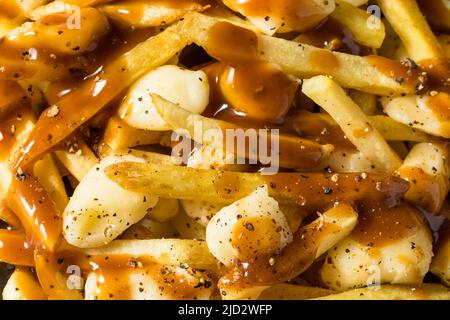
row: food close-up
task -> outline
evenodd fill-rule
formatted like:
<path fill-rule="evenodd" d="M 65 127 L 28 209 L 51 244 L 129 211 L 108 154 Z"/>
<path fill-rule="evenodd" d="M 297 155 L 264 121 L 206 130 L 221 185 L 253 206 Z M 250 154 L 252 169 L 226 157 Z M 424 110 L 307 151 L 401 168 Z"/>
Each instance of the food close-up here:
<path fill-rule="evenodd" d="M 450 0 L 47 0 L 0 0 L 0 294 L 4 300 L 450 300 Z"/>

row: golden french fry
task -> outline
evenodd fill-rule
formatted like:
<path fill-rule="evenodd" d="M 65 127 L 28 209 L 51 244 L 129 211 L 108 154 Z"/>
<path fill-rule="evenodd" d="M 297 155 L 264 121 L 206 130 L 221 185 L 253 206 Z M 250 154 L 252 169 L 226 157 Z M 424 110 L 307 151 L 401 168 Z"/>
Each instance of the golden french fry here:
<path fill-rule="evenodd" d="M 378 131 L 371 125 L 370 121 L 364 113 L 351 99 L 339 85 L 330 78 L 323 76 L 318 76 L 303 82 L 303 92 L 329 113 L 341 127 L 348 138 L 367 158 L 371 160 L 376 169 L 385 172 L 391 172 L 400 167 L 401 161 L 397 154 L 393 151 Z"/>
<path fill-rule="evenodd" d="M 440 45 L 419 8 L 416 1 L 410 0 L 379 0 L 377 1 L 386 17 L 396 32 L 400 37 L 407 50 L 409 55 L 413 60 L 420 61 L 431 59 L 441 59 L 443 55 Z"/>
<path fill-rule="evenodd" d="M 365 114 L 370 115 L 374 115 L 377 110 L 377 97 L 374 95 L 366 93 L 361 91 L 355 90 L 350 90 L 349 94 L 353 101 L 358 104 L 362 111 L 363 110 Z"/>
<path fill-rule="evenodd" d="M 35 163 L 33 170 L 33 173 L 54 203 L 58 214 L 61 215 L 65 208 L 68 202 L 68 198 L 63 181 L 56 165 L 50 153 L 41 160 Z"/>
<path fill-rule="evenodd" d="M 316 298 L 316 300 L 450 300 L 450 289 L 438 284 L 423 284 L 416 287 L 412 286 L 390 285 L 383 285 L 378 288 L 367 288 L 357 289 L 332 295 Z"/>
<path fill-rule="evenodd" d="M 269 133 L 261 133 L 254 129 L 246 129 L 224 121 L 209 118 L 196 114 L 190 112 L 156 95 L 152 95 L 157 110 L 173 130 L 186 130 L 192 139 L 200 143 L 213 146 L 218 150 L 223 152 L 225 158 L 225 153 L 233 153 L 239 158 L 245 158 L 254 160 L 267 161 L 267 159 L 262 160 L 261 153 L 264 151 L 258 150 L 258 144 L 261 148 L 262 143 L 257 140 L 266 140 L 269 147 L 274 139 L 279 144 L 279 159 L 270 164 L 288 168 L 311 168 L 317 165 L 322 157 L 333 149 L 328 145 L 321 145 L 312 141 L 289 135 L 280 134 L 276 136 Z M 246 135 L 251 131 L 255 133 L 253 141 L 249 138 L 248 145 L 244 139 L 245 150 L 240 150 L 239 131 Z M 271 154 L 271 150 L 267 150 L 266 156 L 272 159 L 278 156 L 278 155 Z M 198 127 L 202 128 L 199 133 Z"/>
<path fill-rule="evenodd" d="M 385 199 L 387 190 L 391 190 L 394 199 L 407 191 L 409 185 L 406 181 L 391 176 L 367 174 L 366 179 L 359 179 L 360 174 L 339 174 L 335 175 L 315 173 L 281 173 L 270 176 L 265 176 L 253 173 L 221 172 L 214 170 L 205 170 L 169 165 L 146 163 L 125 162 L 105 168 L 105 173 L 112 180 L 127 190 L 136 191 L 142 191 L 163 197 L 186 200 L 207 201 L 222 203 L 231 203 L 249 195 L 259 187 L 265 185 L 269 185 L 269 196 L 273 197 L 282 203 L 295 204 L 313 209 L 322 207 L 328 203 L 351 200 L 362 199 L 369 197 L 375 201 Z M 359 188 L 355 189 L 355 181 Z"/>
<path fill-rule="evenodd" d="M 371 124 L 374 128 L 376 128 L 385 139 L 391 141 L 402 141 L 423 142 L 427 140 L 427 135 L 420 131 L 410 127 L 410 126 L 400 123 L 389 117 L 381 115 L 377 115 L 368 117 Z"/>
<path fill-rule="evenodd" d="M 163 32 L 141 43 L 105 67 L 104 71 L 100 76 L 89 79 L 84 82 L 76 89 L 62 98 L 58 103 L 57 107 L 59 111 L 57 116 L 51 117 L 47 116 L 48 110 L 44 111 L 37 123 L 36 127 L 25 146 L 27 152 L 22 154 L 21 158 L 16 164 L 16 168 L 25 166 L 39 157 L 71 134 L 81 125 L 93 117 L 124 89 L 143 74 L 169 60 L 187 45 L 187 41 L 179 37 L 172 27 Z M 96 93 L 95 97 L 91 96 L 92 90 Z"/>
<path fill-rule="evenodd" d="M 379 61 L 370 57 L 362 57 L 320 49 L 312 46 L 278 38 L 258 35 L 258 57 L 263 60 L 277 64 L 287 73 L 303 78 L 307 78 L 317 75 L 330 75 L 343 86 L 374 94 L 385 95 L 411 93 L 415 91 L 416 83 L 406 81 L 401 84 L 395 81 L 396 75 L 385 74 L 378 66 Z M 181 36 L 203 47 L 208 51 L 208 35 L 211 29 L 221 21 L 198 13 L 190 13 L 185 16 L 183 23 L 178 25 L 178 31 Z M 397 63 L 387 60 L 393 64 Z"/>
<path fill-rule="evenodd" d="M 357 8 L 353 5 L 341 0 L 336 0 L 336 7 L 331 16 L 345 26 L 351 31 L 357 42 L 368 47 L 379 49 L 381 46 L 385 38 L 385 28 L 382 21 L 365 10 Z"/>

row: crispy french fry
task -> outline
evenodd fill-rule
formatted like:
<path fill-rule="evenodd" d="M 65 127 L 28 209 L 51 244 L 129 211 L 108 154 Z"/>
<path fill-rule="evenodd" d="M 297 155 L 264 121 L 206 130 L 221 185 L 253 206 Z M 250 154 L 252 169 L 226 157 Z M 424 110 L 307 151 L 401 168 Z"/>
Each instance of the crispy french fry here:
<path fill-rule="evenodd" d="M 380 95 L 411 93 L 415 91 L 415 84 L 405 82 L 401 84 L 395 81 L 395 77 L 385 74 L 367 57 L 362 57 L 334 52 L 307 45 L 272 37 L 259 35 L 257 40 L 259 41 L 257 55 L 263 60 L 277 64 L 287 73 L 303 78 L 324 74 L 333 76 L 342 86 Z M 220 21 L 198 13 L 190 13 L 185 16 L 183 23 L 178 25 L 178 31 L 181 36 L 203 47 L 208 51 L 208 32 Z"/>
<path fill-rule="evenodd" d="M 318 298 L 331 295 L 335 292 L 332 290 L 315 287 L 302 286 L 298 285 L 286 284 L 278 284 L 280 285 L 275 285 L 263 291 L 261 295 L 259 296 L 259 300 L 304 300 Z"/>
<path fill-rule="evenodd" d="M 264 150 L 258 150 L 263 144 L 257 141 L 265 140 L 268 146 L 272 144 L 271 140 L 275 140 L 279 145 L 279 162 L 269 164 L 289 168 L 311 168 L 317 165 L 322 157 L 332 149 L 331 146 L 321 145 L 309 140 L 282 134 L 274 136 L 269 133 L 261 133 L 256 130 L 249 129 L 255 131 L 254 141 L 250 140 L 248 145 L 244 139 L 245 150 L 240 150 L 239 133 L 241 130 L 246 136 L 249 131 L 244 132 L 246 129 L 240 127 L 224 121 L 209 118 L 196 114 L 190 112 L 156 95 L 152 95 L 156 108 L 161 115 L 172 128 L 174 130 L 186 130 L 192 139 L 200 143 L 213 146 L 225 154 L 226 152 L 233 153 L 239 158 L 244 158 L 255 160 L 261 160 L 261 155 Z M 272 159 L 278 156 L 274 154 L 271 154 L 271 150 L 267 150 L 266 156 Z M 230 132 L 233 138 L 230 138 Z M 200 133 L 198 129 L 200 126 Z"/>
<path fill-rule="evenodd" d="M 335 119 L 351 142 L 369 159 L 371 160 L 378 170 L 391 172 L 400 167 L 401 161 L 397 154 L 393 151 L 381 135 L 370 123 L 369 119 L 353 101 L 348 97 L 343 89 L 338 84 L 328 77 L 322 76 L 317 76 L 304 82 L 302 91 L 323 108 Z"/>
<path fill-rule="evenodd" d="M 187 41 L 181 38 L 174 32 L 173 28 L 170 28 L 138 45 L 106 67 L 103 73 L 99 76 L 85 81 L 81 86 L 65 96 L 58 102 L 59 114 L 54 117 L 48 117 L 45 110 L 41 116 L 28 142 L 30 148 L 25 147 L 27 151 L 16 164 L 16 168 L 25 166 L 39 157 L 68 136 L 84 123 L 93 117 L 124 89 L 143 74 L 167 61 L 187 45 Z M 91 95 L 92 89 L 96 94 L 95 98 Z M 49 136 L 53 138 L 49 141 Z"/>
<path fill-rule="evenodd" d="M 434 214 L 438 214 L 440 211 L 450 188 L 449 155 L 449 148 L 444 144 L 427 142 L 423 142 L 414 146 L 406 158 L 403 164 L 398 170 L 399 176 L 410 182 L 410 189 L 405 195 L 405 199 L 421 207 Z"/>
<path fill-rule="evenodd" d="M 341 0 L 336 0 L 336 7 L 331 16 L 344 25 L 351 31 L 357 42 L 368 47 L 379 49 L 381 46 L 385 38 L 385 28 L 383 22 L 375 16 L 371 15 L 365 10 L 357 8 L 353 5 Z M 369 20 L 373 18 L 373 21 Z"/>
<path fill-rule="evenodd" d="M 431 59 L 441 59 L 443 54 L 438 41 L 433 33 L 415 0 L 379 0 L 377 1 L 386 17 L 396 32 L 400 37 L 407 50 L 410 57 L 414 60 L 419 61 Z"/>
<path fill-rule="evenodd" d="M 106 168 L 105 173 L 112 180 L 128 190 L 137 191 L 143 191 L 163 197 L 186 200 L 207 201 L 222 203 L 231 203 L 249 195 L 259 187 L 265 185 L 269 185 L 269 196 L 273 197 L 282 203 L 295 204 L 314 209 L 336 201 L 354 201 L 368 197 L 374 200 L 380 200 L 385 199 L 387 190 L 393 193 L 394 198 L 405 193 L 408 188 L 408 183 L 403 180 L 383 175 L 367 175 L 367 179 L 358 179 L 359 174 L 338 174 L 332 179 L 333 174 L 305 173 L 282 173 L 272 176 L 264 176 L 259 174 L 231 172 L 219 172 L 215 170 L 202 170 L 183 167 L 145 163 L 124 162 Z M 333 190 L 332 194 L 326 194 L 325 190 Z M 356 190 L 354 186 L 355 180 L 358 186 Z"/>
<path fill-rule="evenodd" d="M 450 300 L 450 289 L 438 284 L 422 284 L 424 285 L 413 287 L 415 286 L 387 285 L 383 285 L 378 288 L 367 288 L 357 289 L 332 295 L 316 298 L 318 300 Z"/>

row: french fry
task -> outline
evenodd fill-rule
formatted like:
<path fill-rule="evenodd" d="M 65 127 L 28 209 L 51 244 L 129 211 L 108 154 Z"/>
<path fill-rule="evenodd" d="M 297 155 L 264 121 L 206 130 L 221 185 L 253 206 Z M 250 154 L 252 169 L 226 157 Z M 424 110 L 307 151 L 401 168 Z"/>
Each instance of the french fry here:
<path fill-rule="evenodd" d="M 438 36 L 438 40 L 444 52 L 446 58 L 449 59 L 450 59 L 450 35 L 442 34 Z"/>
<path fill-rule="evenodd" d="M 440 59 L 444 57 L 438 41 L 433 33 L 415 0 L 379 0 L 377 1 L 386 17 L 396 32 L 400 37 L 407 50 L 409 55 L 413 60 L 420 61 L 431 59 Z"/>
<path fill-rule="evenodd" d="M 422 132 L 402 123 L 398 122 L 387 116 L 381 115 L 369 115 L 368 118 L 371 125 L 383 136 L 385 140 L 392 141 L 402 141 L 423 142 L 427 140 L 427 135 Z M 300 121 L 302 121 L 304 117 L 303 115 L 307 116 L 312 122 L 326 121 L 326 123 L 333 126 L 338 125 L 334 119 L 327 114 L 321 113 L 308 113 L 302 110 L 303 114 L 299 114 Z M 302 122 L 298 122 L 296 118 L 289 119 L 293 124 L 298 126 L 299 130 L 302 131 Z M 344 135 L 343 131 L 341 135 Z"/>
<path fill-rule="evenodd" d="M 152 95 L 157 110 L 166 121 L 175 131 L 180 129 L 188 131 L 192 140 L 200 139 L 204 141 L 197 141 L 197 142 L 216 147 L 218 151 L 233 153 L 238 157 L 243 157 L 254 160 L 261 160 L 261 150 L 258 150 L 258 144 L 261 148 L 261 143 L 249 141 L 248 145 L 244 139 L 245 147 L 244 151 L 235 148 L 236 144 L 233 140 L 237 138 L 238 130 L 245 131 L 246 129 L 240 127 L 224 121 L 209 118 L 192 113 L 156 95 Z M 267 140 L 267 145 L 271 145 L 270 139 L 276 139 L 279 145 L 279 166 L 289 168 L 311 168 L 318 164 L 323 155 L 330 151 L 332 147 L 325 145 L 321 145 L 306 139 L 281 134 L 276 137 L 267 132 L 264 137 L 259 132 L 255 138 L 257 140 Z M 275 158 L 275 154 L 271 154 L 269 149 L 266 156 Z M 234 134 L 232 143 L 230 142 L 229 133 Z M 202 131 L 198 132 L 199 125 Z"/>
<path fill-rule="evenodd" d="M 361 6 L 367 3 L 369 1 L 367 0 L 342 0 L 345 2 L 357 7 Z"/>
<path fill-rule="evenodd" d="M 158 144 L 165 132 L 152 131 L 136 128 L 131 126 L 121 119 L 116 116 L 108 120 L 103 139 L 113 150 L 128 148 L 143 145 L 147 145 Z"/>
<path fill-rule="evenodd" d="M 35 250 L 34 258 L 36 273 L 42 288 L 49 300 L 83 300 L 83 297 L 80 291 L 68 288 L 67 276 L 60 271 L 61 266 L 58 262 L 58 259 L 56 255 L 39 248 Z"/>
<path fill-rule="evenodd" d="M 25 268 L 16 268 L 13 273 L 8 280 L 3 290 L 3 300 L 47 300 L 47 298 L 35 276 L 30 271 Z"/>
<path fill-rule="evenodd" d="M 441 31 L 450 32 L 450 3 L 446 0 L 438 0 L 432 1 L 422 0 L 418 0 L 418 3 L 422 11 L 431 25 Z"/>
<path fill-rule="evenodd" d="M 56 165 L 50 153 L 41 160 L 35 163 L 33 170 L 34 175 L 45 190 L 48 195 L 52 200 L 55 204 L 55 206 L 58 215 L 61 215 L 65 208 L 68 202 L 68 198 L 63 181 Z"/>
<path fill-rule="evenodd" d="M 408 183 L 401 179 L 382 175 L 374 175 L 368 174 L 366 179 L 359 179 L 360 174 L 337 174 L 332 179 L 333 174 L 307 173 L 280 173 L 273 176 L 264 176 L 252 173 L 224 172 L 213 170 L 202 170 L 183 167 L 145 163 L 124 162 L 106 168 L 105 173 L 112 180 L 127 190 L 136 191 L 144 191 L 162 197 L 196 201 L 206 201 L 222 203 L 231 203 L 249 195 L 259 187 L 265 185 L 269 186 L 269 196 L 273 197 L 281 203 L 294 204 L 313 209 L 322 207 L 328 203 L 332 203 L 336 201 L 355 201 L 369 196 L 375 201 L 385 199 L 387 190 L 394 192 L 394 198 L 405 193 L 408 188 Z M 325 190 L 333 190 L 332 194 L 326 194 Z M 353 187 L 356 181 L 358 188 Z"/>
<path fill-rule="evenodd" d="M 206 232 L 205 227 L 201 225 L 193 219 L 186 214 L 183 210 L 180 210 L 180 213 L 174 218 L 170 221 L 179 234 L 181 239 L 185 239 L 206 240 Z"/>
<path fill-rule="evenodd" d="M 345 292 L 318 298 L 315 300 L 450 300 L 450 289 L 438 284 L 424 284 L 416 287 L 412 286 L 390 285 L 383 285 L 378 288 L 365 288 L 352 290 Z"/>
<path fill-rule="evenodd" d="M 336 7 L 331 16 L 345 26 L 351 31 L 357 42 L 368 47 L 377 49 L 381 47 L 385 38 L 385 28 L 383 22 L 376 17 L 371 15 L 365 10 L 357 8 L 353 5 L 341 0 L 336 0 Z M 370 21 L 370 19 L 374 19 L 374 21 Z"/>
<path fill-rule="evenodd" d="M 88 173 L 90 169 L 98 163 L 98 159 L 93 152 L 82 139 L 79 138 L 74 141 L 71 141 L 71 143 L 76 144 L 76 148 L 71 151 L 71 145 L 67 145 L 69 150 L 55 150 L 55 155 L 68 171 L 72 175 L 79 181 Z"/>
<path fill-rule="evenodd" d="M 449 148 L 444 144 L 438 143 L 424 142 L 415 145 L 410 152 L 404 161 L 403 165 L 398 170 L 399 176 L 410 182 L 410 189 L 405 195 L 406 200 L 421 207 L 434 214 L 439 213 L 450 189 L 449 155 Z"/>
<path fill-rule="evenodd" d="M 93 117 L 124 89 L 143 74 L 169 60 L 187 45 L 187 40 L 180 38 L 174 31 L 172 27 L 165 31 L 143 42 L 107 66 L 100 76 L 86 80 L 82 85 L 62 98 L 58 103 L 59 113 L 54 117 L 48 117 L 45 110 L 37 122 L 36 127 L 25 146 L 27 152 L 22 155 L 16 164 L 16 168 L 25 166 L 39 157 L 71 134 L 81 125 Z M 97 94 L 94 98 L 91 93 L 94 88 Z M 49 136 L 53 138 L 49 141 Z"/>
<path fill-rule="evenodd" d="M 17 217 L 7 206 L 5 200 L 0 201 L 0 220 L 1 220 L 6 223 L 11 227 L 15 229 L 21 229 L 22 225 L 20 221 Z M 0 198 L 4 198 L 5 196 L 4 194 L 0 194 Z"/>
<path fill-rule="evenodd" d="M 153 259 L 159 263 L 171 265 L 179 265 L 184 262 L 193 268 L 198 269 L 211 271 L 217 274 L 221 273 L 218 262 L 211 254 L 208 249 L 206 242 L 195 240 L 169 239 L 153 239 L 151 240 L 115 240 L 106 246 L 98 248 L 84 250 L 85 253 L 92 256 L 117 255 L 127 255 L 135 257 L 140 257 L 145 256 Z"/>
<path fill-rule="evenodd" d="M 358 105 L 365 114 L 370 115 L 374 115 L 377 110 L 377 99 L 375 95 L 370 94 L 363 92 L 355 90 L 350 90 L 349 94 L 353 101 L 358 104 Z"/>
<path fill-rule="evenodd" d="M 400 123 L 389 117 L 381 115 L 377 115 L 373 116 L 369 116 L 369 120 L 372 126 L 378 130 L 383 137 L 387 140 L 392 141 L 402 141 L 423 142 L 427 140 L 427 135 L 420 131 L 410 127 L 410 126 Z"/>
<path fill-rule="evenodd" d="M 179 201 L 176 199 L 159 198 L 157 205 L 152 209 L 150 213 L 147 214 L 147 218 L 157 222 L 162 223 L 166 222 L 174 218 L 178 215 L 179 211 Z"/>
<path fill-rule="evenodd" d="M 15 28 L 18 27 L 19 23 L 14 22 L 7 18 L 2 16 L 0 16 L 0 38 L 1 38 L 7 34 L 9 32 Z"/>
<path fill-rule="evenodd" d="M 26 235 L 21 231 L 15 231 L 0 229 L 0 242 L 2 245 L 0 248 L 0 262 L 6 263 L 14 265 L 25 266 L 34 266 L 33 255 L 33 249 L 29 243 L 28 243 Z"/>
<path fill-rule="evenodd" d="M 175 7 L 165 3 L 148 3 L 137 1 L 128 1 L 126 2 L 109 4 L 100 6 L 99 8 L 108 18 L 122 26 L 128 28 L 145 28 L 168 25 L 183 17 L 188 11 L 204 11 L 207 7 L 195 2 L 178 3 Z"/>
<path fill-rule="evenodd" d="M 439 237 L 438 242 L 435 248 L 435 256 L 430 267 L 430 271 L 441 279 L 442 283 L 449 287 L 450 287 L 450 221 L 446 220 L 439 230 Z"/>
<path fill-rule="evenodd" d="M 328 51 L 308 45 L 273 37 L 258 35 L 258 57 L 263 60 L 277 64 L 287 73 L 303 78 L 307 78 L 318 75 L 330 75 L 344 87 L 355 89 L 374 94 L 385 95 L 411 93 L 415 92 L 415 84 L 405 82 L 401 84 L 395 81 L 395 77 L 382 73 L 369 58 Z M 178 25 L 178 31 L 181 36 L 203 47 L 208 51 L 208 33 L 219 20 L 197 13 L 190 13 L 185 16 L 183 23 Z"/>
<path fill-rule="evenodd" d="M 371 160 L 377 169 L 383 172 L 392 172 L 400 167 L 401 161 L 398 156 L 389 146 L 381 135 L 370 123 L 369 119 L 353 101 L 348 97 L 343 89 L 335 82 L 329 78 L 324 76 L 318 76 L 311 79 L 304 81 L 302 91 L 323 108 L 332 116 L 341 127 L 348 138 L 367 158 Z"/>
<path fill-rule="evenodd" d="M 331 295 L 335 292 L 332 290 L 315 287 L 302 286 L 298 285 L 286 284 L 278 284 L 280 285 L 275 285 L 263 291 L 261 295 L 259 296 L 259 300 L 305 300 L 317 298 Z"/>

